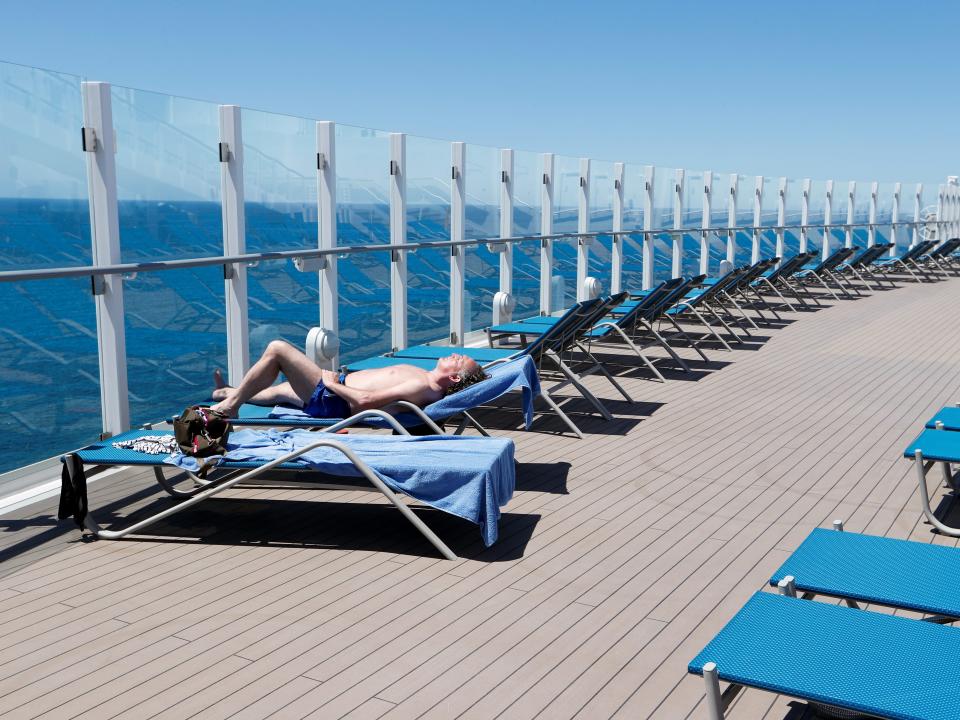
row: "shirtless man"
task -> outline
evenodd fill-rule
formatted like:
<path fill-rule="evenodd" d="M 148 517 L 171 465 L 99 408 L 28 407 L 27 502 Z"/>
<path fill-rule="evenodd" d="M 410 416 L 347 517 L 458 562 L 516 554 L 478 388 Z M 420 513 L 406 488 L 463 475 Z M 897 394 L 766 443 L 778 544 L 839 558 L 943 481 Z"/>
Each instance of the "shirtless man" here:
<path fill-rule="evenodd" d="M 314 417 L 347 417 L 363 410 L 385 408 L 401 399 L 422 407 L 438 400 L 447 394 L 486 377 L 476 362 L 466 356 L 455 354 L 439 359 L 434 369 L 428 371 L 412 365 L 400 364 L 380 369 L 363 370 L 347 374 L 321 369 L 301 352 L 286 342 L 277 340 L 270 343 L 261 358 L 251 368 L 236 388 L 224 384 L 220 371 L 216 371 L 213 398 L 220 401 L 213 407 L 231 417 L 235 416 L 241 404 L 246 402 L 270 406 L 283 403 L 302 406 L 305 412 Z M 273 386 L 280 373 L 284 374 L 287 381 Z"/>

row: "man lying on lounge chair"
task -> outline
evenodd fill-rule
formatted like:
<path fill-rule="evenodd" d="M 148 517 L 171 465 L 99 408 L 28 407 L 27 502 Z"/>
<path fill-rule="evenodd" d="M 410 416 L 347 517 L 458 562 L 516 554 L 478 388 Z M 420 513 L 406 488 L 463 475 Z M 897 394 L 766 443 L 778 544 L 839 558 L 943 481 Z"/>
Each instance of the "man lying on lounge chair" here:
<path fill-rule="evenodd" d="M 322 369 L 301 352 L 286 342 L 277 340 L 270 343 L 261 358 L 251 368 L 236 388 L 225 385 L 219 370 L 215 374 L 214 399 L 220 401 L 213 407 L 232 418 L 244 402 L 262 405 L 292 404 L 303 407 L 304 412 L 316 418 L 345 418 L 362 411 L 372 409 L 390 409 L 391 404 L 404 400 L 422 407 L 487 377 L 477 363 L 466 356 L 453 354 L 439 359 L 434 369 L 428 371 L 412 365 L 400 364 L 383 368 L 356 371 L 349 374 Z M 273 386 L 281 372 L 287 381 Z"/>

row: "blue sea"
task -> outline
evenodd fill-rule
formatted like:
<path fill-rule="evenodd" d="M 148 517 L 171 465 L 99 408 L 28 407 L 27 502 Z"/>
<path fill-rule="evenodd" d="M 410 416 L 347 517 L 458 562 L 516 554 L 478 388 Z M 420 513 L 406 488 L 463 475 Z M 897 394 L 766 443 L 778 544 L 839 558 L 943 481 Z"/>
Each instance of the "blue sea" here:
<path fill-rule="evenodd" d="M 26 465 L 91 442 L 101 431 L 96 325 L 90 278 L 0 284 L 0 472 Z M 225 366 L 224 286 L 221 266 L 138 274 L 125 280 L 126 335 L 131 416 L 134 426 L 164 418 L 208 397 L 214 369 Z M 85 200 L 0 199 L 0 270 L 90 265 L 91 259 L 88 211 Z M 199 202 L 120 201 L 122 262 L 222 255 L 220 204 Z M 248 268 L 251 358 L 256 358 L 269 341 L 280 337 L 301 348 L 308 330 L 319 324 L 317 275 L 298 272 L 289 261 L 271 261 Z M 339 258 L 339 316 L 342 359 L 350 360 L 389 350 L 389 254 L 366 253 Z M 409 255 L 408 323 L 410 344 L 445 338 L 449 331 L 449 249 L 423 249 Z M 316 247 L 316 220 L 296 207 L 246 205 L 247 245 L 250 252 Z M 467 314 L 471 330 L 490 323 L 492 297 L 498 288 L 498 257 L 482 245 L 467 252 Z M 389 242 L 389 208 L 385 205 L 343 205 L 338 208 L 338 240 L 341 246 Z M 515 251 L 516 317 L 536 314 L 539 308 L 539 242 L 519 244 Z M 448 207 L 408 207 L 409 241 L 443 240 L 449 237 Z M 557 308 L 571 302 L 575 296 L 576 242 L 555 242 L 554 284 Z M 591 248 L 590 272 L 609 289 L 610 238 L 599 238 Z M 627 242 L 623 284 L 626 290 L 641 288 L 640 237 Z M 497 208 L 468 207 L 468 228 L 474 228 L 474 237 L 495 235 Z M 661 280 L 669 275 L 669 238 L 656 240 L 655 276 Z M 700 238 L 685 236 L 685 273 L 698 272 Z M 555 232 L 576 230 L 574 209 L 557 213 Z M 740 236 L 738 261 L 749 260 L 750 238 Z M 533 227 L 538 220 L 517 210 L 516 227 Z M 724 256 L 720 242 L 711 246 L 711 267 Z M 763 253 L 773 255 L 773 233 L 763 234 Z M 595 227 L 609 227 L 609 216 L 592 219 Z M 795 249 L 798 238 L 788 233 L 787 244 Z"/>

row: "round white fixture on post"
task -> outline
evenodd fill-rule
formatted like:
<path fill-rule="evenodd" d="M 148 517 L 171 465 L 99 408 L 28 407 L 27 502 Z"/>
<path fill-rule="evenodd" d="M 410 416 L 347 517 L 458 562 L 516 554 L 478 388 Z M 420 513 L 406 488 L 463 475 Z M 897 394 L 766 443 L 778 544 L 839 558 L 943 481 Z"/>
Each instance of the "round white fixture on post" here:
<path fill-rule="evenodd" d="M 498 292 L 494 294 L 492 305 L 493 321 L 494 325 L 507 323 L 512 320 L 512 315 L 515 305 L 515 300 L 510 293 Z"/>
<path fill-rule="evenodd" d="M 337 357 L 340 347 L 340 342 L 337 334 L 324 328 L 314 327 L 308 333 L 305 345 L 305 355 L 322 367 L 330 364 Z"/>
<path fill-rule="evenodd" d="M 584 279 L 584 295 L 585 299 L 593 299 L 599 297 L 602 291 L 602 284 L 599 279 L 589 276 Z"/>

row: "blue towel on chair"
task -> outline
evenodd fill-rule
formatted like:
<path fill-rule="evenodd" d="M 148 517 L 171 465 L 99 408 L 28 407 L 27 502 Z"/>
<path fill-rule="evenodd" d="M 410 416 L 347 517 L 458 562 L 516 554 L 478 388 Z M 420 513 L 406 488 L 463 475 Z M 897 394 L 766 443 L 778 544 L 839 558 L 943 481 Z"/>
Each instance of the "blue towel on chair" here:
<path fill-rule="evenodd" d="M 408 495 L 424 503 L 480 525 L 483 541 L 489 547 L 498 537 L 499 509 L 511 499 L 515 483 L 514 445 L 512 440 L 501 438 L 447 436 L 427 436 L 423 437 L 364 435 L 348 436 L 324 435 L 306 430 L 240 430 L 231 434 L 227 443 L 228 451 L 222 460 L 264 464 L 318 441 L 328 439 L 347 445 L 392 489 Z M 309 451 L 293 462 L 305 468 L 341 476 L 361 477 L 359 472 L 340 451 L 328 446 Z M 200 467 L 194 457 L 176 454 L 164 461 L 195 472 Z"/>
<path fill-rule="evenodd" d="M 535 364 L 528 355 L 517 359 L 495 365 L 486 370 L 489 378 L 443 398 L 425 407 L 424 411 L 432 420 L 441 420 L 490 402 L 517 388 L 522 389 L 522 400 L 525 425 L 528 430 L 533 420 L 533 399 L 541 391 Z M 299 409 L 283 406 L 277 406 L 270 413 L 269 417 L 273 419 L 292 419 L 305 420 L 311 418 Z M 401 415 L 401 420 L 409 424 L 417 420 L 412 414 Z"/>

